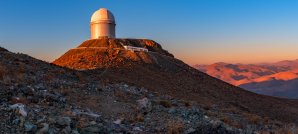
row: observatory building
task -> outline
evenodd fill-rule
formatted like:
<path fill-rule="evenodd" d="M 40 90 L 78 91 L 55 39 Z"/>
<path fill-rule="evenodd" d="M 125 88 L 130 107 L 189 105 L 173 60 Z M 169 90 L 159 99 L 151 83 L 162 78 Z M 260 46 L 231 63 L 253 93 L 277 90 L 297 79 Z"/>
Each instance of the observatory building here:
<path fill-rule="evenodd" d="M 104 8 L 102 8 L 93 13 L 93 16 L 92 14 L 90 25 L 91 39 L 95 39 L 103 37 L 114 38 L 115 38 L 115 25 L 116 27 L 115 19 L 112 13 L 108 10 Z"/>

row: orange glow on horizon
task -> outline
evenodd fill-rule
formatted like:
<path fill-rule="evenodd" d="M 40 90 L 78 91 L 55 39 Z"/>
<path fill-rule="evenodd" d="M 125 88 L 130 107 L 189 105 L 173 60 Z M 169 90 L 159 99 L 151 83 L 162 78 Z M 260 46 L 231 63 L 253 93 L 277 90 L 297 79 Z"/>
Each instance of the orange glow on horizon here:
<path fill-rule="evenodd" d="M 259 43 L 251 43 L 231 42 L 219 43 L 215 42 L 211 43 L 196 43 L 195 41 L 191 42 L 192 41 L 183 44 L 190 47 L 179 47 L 169 51 L 174 54 L 176 58 L 182 60 L 190 65 L 199 64 L 212 64 L 217 62 L 236 63 L 248 64 L 265 63 L 271 63 L 286 60 L 294 60 L 298 59 L 298 46 L 295 44 L 290 42 L 280 43 L 282 42 L 274 43 L 269 42 Z M 199 45 L 192 45 L 197 44 Z"/>

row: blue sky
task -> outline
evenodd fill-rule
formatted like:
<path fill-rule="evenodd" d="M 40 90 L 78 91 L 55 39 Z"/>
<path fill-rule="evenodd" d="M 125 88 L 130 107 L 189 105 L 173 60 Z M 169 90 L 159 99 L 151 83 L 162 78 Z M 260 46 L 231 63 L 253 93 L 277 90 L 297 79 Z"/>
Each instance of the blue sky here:
<path fill-rule="evenodd" d="M 14 52 L 18 52 L 25 53 L 42 60 L 51 61 L 60 56 L 69 49 L 77 46 L 90 37 L 89 28 L 89 22 L 93 12 L 102 7 L 108 8 L 115 15 L 117 26 L 116 36 L 122 38 L 147 38 L 152 39 L 160 43 L 166 49 L 173 53 L 177 58 L 181 59 L 190 64 L 207 64 L 219 61 L 237 63 L 246 63 L 269 62 L 288 59 L 298 59 L 298 0 L 146 0 L 105 0 L 23 0 L 0 0 L 0 45 Z"/>

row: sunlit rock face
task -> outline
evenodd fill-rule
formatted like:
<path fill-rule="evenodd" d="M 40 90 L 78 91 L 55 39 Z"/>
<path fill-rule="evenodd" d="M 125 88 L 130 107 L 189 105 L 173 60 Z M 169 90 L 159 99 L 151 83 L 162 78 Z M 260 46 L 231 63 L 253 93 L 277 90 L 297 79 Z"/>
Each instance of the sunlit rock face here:
<path fill-rule="evenodd" d="M 103 37 L 113 38 L 117 37 L 115 35 L 115 25 L 116 27 L 115 19 L 112 13 L 108 10 L 104 8 L 102 8 L 93 13 L 93 16 L 92 14 L 90 25 L 91 39 L 95 39 Z"/>
<path fill-rule="evenodd" d="M 174 57 L 172 54 L 162 48 L 162 46 L 156 42 L 152 40 L 144 39 L 136 39 L 102 38 L 96 39 L 88 40 L 84 42 L 76 48 L 71 49 L 59 58 L 52 62 L 57 65 L 79 70 L 84 69 L 93 69 L 114 67 L 126 65 L 134 63 L 138 63 L 143 64 L 141 63 L 152 64 L 162 64 L 167 63 L 160 58 L 161 56 L 170 57 Z M 149 50 L 149 52 L 139 51 L 130 51 L 123 48 L 123 46 L 131 46 L 136 47 L 145 48 Z"/>

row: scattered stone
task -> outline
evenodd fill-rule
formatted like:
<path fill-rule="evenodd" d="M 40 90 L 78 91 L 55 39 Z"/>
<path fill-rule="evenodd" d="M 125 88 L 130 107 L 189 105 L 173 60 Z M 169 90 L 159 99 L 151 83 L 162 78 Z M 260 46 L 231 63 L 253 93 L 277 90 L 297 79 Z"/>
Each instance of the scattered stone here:
<path fill-rule="evenodd" d="M 11 100 L 12 103 L 15 104 L 17 103 L 26 104 L 27 102 L 26 98 L 22 97 L 12 97 Z"/>
<path fill-rule="evenodd" d="M 90 123 L 91 125 L 95 125 L 97 123 L 95 121 L 91 121 Z"/>
<path fill-rule="evenodd" d="M 63 117 L 61 118 L 57 118 L 56 123 L 57 124 L 61 126 L 70 126 L 71 122 L 72 121 L 70 117 Z"/>
<path fill-rule="evenodd" d="M 139 108 L 143 109 L 147 109 L 150 110 L 152 106 L 151 103 L 148 98 L 145 97 L 145 98 L 138 100 L 137 101 Z"/>
<path fill-rule="evenodd" d="M 85 115 L 96 118 L 100 117 L 100 115 L 92 112 L 91 111 L 87 112 L 82 112 L 77 110 L 76 112 L 75 110 L 75 114 L 80 115 Z"/>
<path fill-rule="evenodd" d="M 122 85 L 126 88 L 130 87 L 126 84 Z"/>
<path fill-rule="evenodd" d="M 72 130 L 71 134 L 81 134 L 76 130 Z"/>
<path fill-rule="evenodd" d="M 52 117 L 48 117 L 48 123 L 52 124 L 56 123 L 56 119 Z"/>
<path fill-rule="evenodd" d="M 173 114 L 177 113 L 176 112 L 176 109 L 174 108 L 170 108 L 168 111 L 168 113 Z"/>
<path fill-rule="evenodd" d="M 40 84 L 33 86 L 38 90 L 46 90 L 46 89 L 43 83 L 38 83 Z"/>
<path fill-rule="evenodd" d="M 136 131 L 141 131 L 143 130 L 139 127 L 134 127 L 133 130 Z"/>
<path fill-rule="evenodd" d="M 27 120 L 24 124 L 25 131 L 28 132 L 32 132 L 36 131 L 37 127 L 37 126 L 33 124 L 28 121 Z"/>
<path fill-rule="evenodd" d="M 49 129 L 49 124 L 45 123 L 42 123 L 43 127 L 39 130 L 38 130 L 36 134 L 44 134 L 48 133 Z"/>
<path fill-rule="evenodd" d="M 190 129 L 187 129 L 185 133 L 188 134 L 193 134 L 197 131 L 193 128 L 188 128 Z"/>
<path fill-rule="evenodd" d="M 24 117 L 28 116 L 27 115 L 27 113 L 25 109 L 25 105 L 24 105 L 20 103 L 16 103 L 18 104 L 11 105 L 10 108 L 14 110 L 16 110 L 14 109 L 18 110 L 18 113 Z"/>
<path fill-rule="evenodd" d="M 121 119 L 117 119 L 117 120 L 112 123 L 119 125 L 120 123 L 121 125 L 122 120 Z"/>
<path fill-rule="evenodd" d="M 25 117 L 21 116 L 20 118 L 20 122 L 19 126 L 22 127 L 23 127 L 26 120 L 25 121 Z"/>
<path fill-rule="evenodd" d="M 90 127 L 83 128 L 81 133 L 84 134 L 86 134 L 89 133 L 87 134 L 92 133 L 99 133 L 104 131 L 100 128 L 96 126 L 88 126 Z"/>
<path fill-rule="evenodd" d="M 20 119 L 18 118 L 14 120 L 13 119 L 12 124 L 17 125 L 20 123 Z"/>
<path fill-rule="evenodd" d="M 48 133 L 49 134 L 54 134 L 58 133 L 56 129 L 52 128 L 49 128 Z"/>
<path fill-rule="evenodd" d="M 62 129 L 62 133 L 63 133 L 67 134 L 71 132 L 71 127 L 70 126 L 66 126 L 66 127 Z"/>

